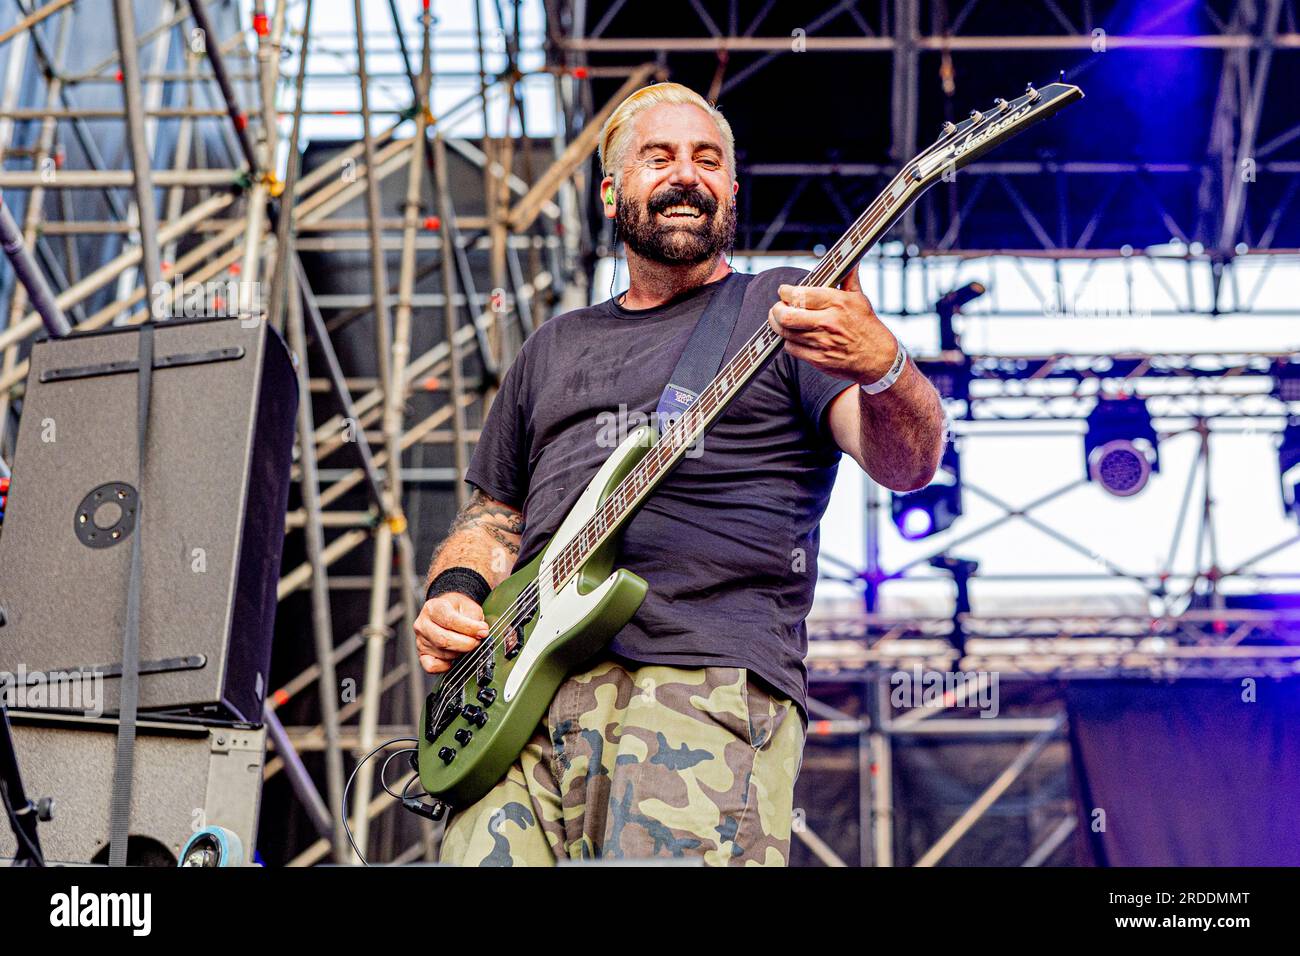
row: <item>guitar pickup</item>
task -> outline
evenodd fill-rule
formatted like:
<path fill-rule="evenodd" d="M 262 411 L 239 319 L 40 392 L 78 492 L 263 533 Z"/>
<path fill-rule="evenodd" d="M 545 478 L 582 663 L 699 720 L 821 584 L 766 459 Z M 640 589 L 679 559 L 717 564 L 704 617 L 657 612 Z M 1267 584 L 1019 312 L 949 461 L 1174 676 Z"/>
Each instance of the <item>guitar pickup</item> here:
<path fill-rule="evenodd" d="M 438 692 L 434 691 L 427 695 L 425 706 L 425 739 L 432 744 L 460 714 L 464 704 L 464 695 L 463 691 L 458 692 L 454 697 L 444 702 L 440 711 L 438 707 Z"/>
<path fill-rule="evenodd" d="M 512 659 L 520 653 L 525 642 L 525 629 L 534 616 L 534 612 L 530 611 L 523 617 L 516 621 L 510 638 L 507 642 L 504 654 L 505 659 Z"/>

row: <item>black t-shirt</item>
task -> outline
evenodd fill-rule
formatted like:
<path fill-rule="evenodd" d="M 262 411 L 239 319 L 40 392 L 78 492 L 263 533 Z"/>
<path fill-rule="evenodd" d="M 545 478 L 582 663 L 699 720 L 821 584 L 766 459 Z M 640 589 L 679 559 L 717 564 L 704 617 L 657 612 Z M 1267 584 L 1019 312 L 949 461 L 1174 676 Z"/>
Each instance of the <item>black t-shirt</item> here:
<path fill-rule="evenodd" d="M 735 400 L 702 441 L 647 500 L 623 531 L 616 564 L 646 579 L 650 590 L 634 618 L 614 638 L 610 650 L 633 661 L 689 667 L 736 666 L 747 668 L 794 701 L 807 721 L 806 617 L 812 602 L 817 572 L 818 526 L 827 504 L 841 454 L 824 421 L 828 402 L 852 383 L 830 377 L 781 351 Z M 665 385 L 716 285 L 710 283 L 654 309 L 628 310 L 611 300 L 545 321 L 527 341 L 501 382 L 465 478 L 492 497 L 523 510 L 525 527 L 517 568 L 532 559 L 545 545 L 618 442 L 653 414 Z M 780 267 L 757 274 L 745 291 L 741 315 L 725 355 L 731 358 L 764 321 L 782 283 L 796 283 L 804 271 Z"/>

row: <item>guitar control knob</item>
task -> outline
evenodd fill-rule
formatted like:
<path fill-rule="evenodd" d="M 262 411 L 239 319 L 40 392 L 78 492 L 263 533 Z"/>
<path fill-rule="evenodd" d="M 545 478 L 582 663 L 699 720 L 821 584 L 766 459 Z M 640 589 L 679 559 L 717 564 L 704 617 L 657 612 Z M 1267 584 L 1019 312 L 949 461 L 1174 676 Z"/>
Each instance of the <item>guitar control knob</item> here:
<path fill-rule="evenodd" d="M 463 746 L 467 745 L 470 741 L 473 735 L 472 731 L 466 728 L 461 728 L 455 732 L 454 737 L 457 742 Z"/>
<path fill-rule="evenodd" d="M 468 705 L 462 711 L 462 715 L 468 722 L 481 729 L 487 722 L 488 716 L 482 708 L 474 705 Z"/>
<path fill-rule="evenodd" d="M 438 752 L 438 757 L 443 760 L 445 764 L 450 764 L 456 755 L 456 749 L 444 746 Z"/>
<path fill-rule="evenodd" d="M 496 689 L 485 687 L 478 692 L 477 699 L 486 707 L 491 705 L 495 700 L 497 696 Z"/>

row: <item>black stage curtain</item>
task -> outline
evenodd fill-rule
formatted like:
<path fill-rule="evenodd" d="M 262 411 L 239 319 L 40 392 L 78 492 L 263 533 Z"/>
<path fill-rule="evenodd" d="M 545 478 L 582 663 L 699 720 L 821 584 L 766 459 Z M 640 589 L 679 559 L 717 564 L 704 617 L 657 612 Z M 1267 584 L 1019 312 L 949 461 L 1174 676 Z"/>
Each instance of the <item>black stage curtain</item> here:
<path fill-rule="evenodd" d="M 1142 681 L 1072 682 L 1067 691 L 1072 758 L 1075 770 L 1083 858 L 1102 866 L 1300 866 L 1300 679 L 1260 680 L 1186 681 L 1165 684 Z"/>

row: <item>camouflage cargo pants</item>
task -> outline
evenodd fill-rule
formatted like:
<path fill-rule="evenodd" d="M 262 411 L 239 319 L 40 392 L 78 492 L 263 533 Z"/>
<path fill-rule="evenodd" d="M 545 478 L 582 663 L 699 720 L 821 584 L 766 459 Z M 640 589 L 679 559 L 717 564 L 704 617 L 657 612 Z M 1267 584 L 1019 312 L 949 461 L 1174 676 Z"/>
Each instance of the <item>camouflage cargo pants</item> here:
<path fill-rule="evenodd" d="M 441 862 L 463 865 L 553 865 L 558 858 L 637 858 L 701 856 L 710 865 L 784 865 L 788 862 L 794 784 L 802 759 L 804 732 L 797 708 L 785 698 L 773 695 L 740 667 L 678 668 L 603 660 L 564 682 L 532 739 L 505 777 L 481 800 L 452 814 L 442 841 Z"/>

